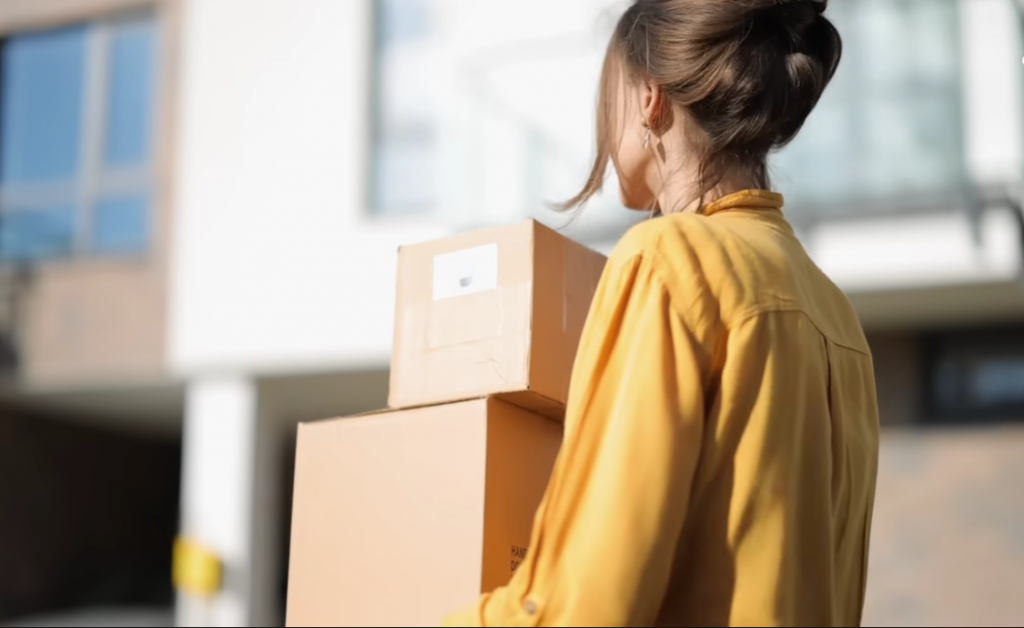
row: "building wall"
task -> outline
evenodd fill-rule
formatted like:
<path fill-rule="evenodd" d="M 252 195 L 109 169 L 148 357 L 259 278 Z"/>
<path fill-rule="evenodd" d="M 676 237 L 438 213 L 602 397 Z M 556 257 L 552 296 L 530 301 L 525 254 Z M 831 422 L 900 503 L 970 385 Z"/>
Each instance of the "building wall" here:
<path fill-rule="evenodd" d="M 47 264 L 37 270 L 23 305 L 22 381 L 30 387 L 48 388 L 71 386 L 100 381 L 123 383 L 127 380 L 160 378 L 165 371 L 165 279 L 162 267 L 152 260 L 117 262 L 73 262 L 65 264 Z"/>
<path fill-rule="evenodd" d="M 598 0 L 568 0 L 554 9 L 539 0 L 504 8 L 461 0 L 435 0 L 435 36 L 439 198 L 436 211 L 396 220 L 374 214 L 368 196 L 372 141 L 374 34 L 371 0 L 217 0 L 157 0 L 166 29 L 161 77 L 160 168 L 157 245 L 146 259 L 117 262 L 81 261 L 41 265 L 24 307 L 27 380 L 40 385 L 59 386 L 82 380 L 148 377 L 237 369 L 275 372 L 382 366 L 387 361 L 392 327 L 395 250 L 400 244 L 445 234 L 454 229 L 535 216 L 559 226 L 570 221 L 544 210 L 545 202 L 570 197 L 585 177 L 592 148 L 593 98 L 600 58 L 620 3 Z M 825 227 L 807 235 L 809 251 L 875 321 L 904 325 L 951 307 L 964 320 L 996 310 L 1004 317 L 1024 313 L 1024 295 L 1014 282 L 1022 262 L 1005 215 L 987 218 L 977 251 L 971 244 L 969 224 L 955 216 Z M 961 0 L 967 170 L 979 182 L 1003 182 L 1021 168 L 1020 74 L 1003 59 L 1019 46 L 1007 0 Z M 0 33 L 51 25 L 153 3 L 143 0 L 0 0 Z M 610 240 L 638 218 L 614 207 L 615 185 L 609 182 L 609 194 L 595 202 L 568 231 L 577 237 Z M 917 288 L 921 283 L 1000 284 L 983 299 L 919 299 L 920 308 L 890 307 L 893 289 Z M 919 266 L 937 248 L 949 253 L 940 265 Z"/>
<path fill-rule="evenodd" d="M 922 407 L 924 376 L 920 337 L 912 331 L 869 334 L 868 338 L 874 363 L 880 419 L 884 426 L 902 426 L 918 424 L 922 421 Z"/>
<path fill-rule="evenodd" d="M 1018 181 L 1024 171 L 1024 90 L 1020 65 L 1021 45 L 1020 15 L 1012 0 L 959 0 L 962 50 L 963 107 L 965 127 L 965 157 L 970 176 L 976 181 L 983 183 Z"/>
<path fill-rule="evenodd" d="M 76 258 L 42 262 L 32 266 L 28 285 L 19 301 L 19 334 L 22 345 L 21 381 L 32 388 L 52 388 L 159 378 L 166 372 L 167 278 L 169 234 L 173 200 L 171 195 L 172 165 L 176 135 L 174 103 L 177 84 L 179 54 L 177 32 L 179 2 L 175 0 L 0 0 L 0 36 L 98 19 L 143 7 L 156 12 L 160 28 L 155 125 L 155 187 L 153 197 L 152 244 L 145 256 L 120 259 Z"/>
<path fill-rule="evenodd" d="M 56 26 L 90 19 L 113 12 L 149 7 L 163 0 L 0 0 L 0 30 L 6 33 L 28 29 L 50 28 Z"/>
<path fill-rule="evenodd" d="M 173 279 L 170 302 L 170 364 L 176 373 L 188 374 L 220 369 L 244 369 L 249 371 L 378 366 L 387 364 L 392 333 L 396 250 L 401 243 L 442 235 L 444 229 L 413 224 L 392 225 L 367 218 L 365 191 L 372 26 L 369 0 L 216 0 L 187 0 L 184 7 L 179 147 L 177 165 Z"/>

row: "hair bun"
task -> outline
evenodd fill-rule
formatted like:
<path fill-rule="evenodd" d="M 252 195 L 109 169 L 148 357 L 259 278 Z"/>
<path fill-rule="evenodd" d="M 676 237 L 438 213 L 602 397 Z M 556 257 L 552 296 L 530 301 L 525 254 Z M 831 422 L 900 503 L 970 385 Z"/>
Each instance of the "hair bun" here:
<path fill-rule="evenodd" d="M 792 54 L 806 51 L 808 33 L 823 19 L 823 15 L 817 11 L 817 7 L 826 5 L 824 0 L 770 0 L 754 7 L 746 16 L 746 31 L 747 42 L 782 47 L 781 54 Z"/>
<path fill-rule="evenodd" d="M 827 9 L 828 4 L 828 0 L 774 0 L 774 6 L 777 8 L 801 8 L 809 14 L 816 16 L 824 14 Z"/>
<path fill-rule="evenodd" d="M 791 4 L 809 4 L 817 14 L 822 14 L 827 10 L 828 0 L 776 0 L 776 4 L 780 5 Z"/>

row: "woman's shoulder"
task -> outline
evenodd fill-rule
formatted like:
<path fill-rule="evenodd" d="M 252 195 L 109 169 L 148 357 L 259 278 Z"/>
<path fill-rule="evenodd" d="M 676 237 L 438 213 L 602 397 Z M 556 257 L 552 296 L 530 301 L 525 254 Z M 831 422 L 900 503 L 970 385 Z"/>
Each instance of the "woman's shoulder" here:
<path fill-rule="evenodd" d="M 717 283 L 714 273 L 710 274 L 706 259 L 712 257 L 705 254 L 709 239 L 715 239 L 706 232 L 708 222 L 704 217 L 696 215 L 671 215 L 648 220 L 631 227 L 619 241 L 609 257 L 606 273 L 610 278 L 628 276 L 634 277 L 634 281 L 622 283 L 634 290 L 637 284 L 658 292 L 665 291 L 677 311 L 684 312 L 699 304 L 714 301 L 716 289 L 712 286 Z"/>
<path fill-rule="evenodd" d="M 630 228 L 617 244 L 609 257 L 609 264 L 614 267 L 633 263 L 637 260 L 642 260 L 657 266 L 669 266 L 679 270 L 708 239 L 706 220 L 697 215 L 675 215 L 660 217 L 644 221 Z"/>
<path fill-rule="evenodd" d="M 758 220 L 720 220 L 697 214 L 675 214 L 646 221 L 631 228 L 620 241 L 609 258 L 610 271 L 616 274 L 639 262 L 667 290 L 679 311 L 697 310 L 695 317 L 706 322 L 719 318 L 726 323 L 759 311 L 794 307 L 804 290 L 795 277 L 807 275 L 803 259 L 789 239 L 778 236 L 777 230 Z"/>

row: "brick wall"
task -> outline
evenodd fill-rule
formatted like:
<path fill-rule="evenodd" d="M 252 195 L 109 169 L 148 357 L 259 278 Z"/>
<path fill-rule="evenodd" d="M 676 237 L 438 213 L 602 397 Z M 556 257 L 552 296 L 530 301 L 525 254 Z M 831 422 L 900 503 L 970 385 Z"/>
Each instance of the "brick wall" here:
<path fill-rule="evenodd" d="M 893 429 L 884 432 L 865 623 L 870 626 L 1024 626 L 1024 426 L 951 430 Z"/>

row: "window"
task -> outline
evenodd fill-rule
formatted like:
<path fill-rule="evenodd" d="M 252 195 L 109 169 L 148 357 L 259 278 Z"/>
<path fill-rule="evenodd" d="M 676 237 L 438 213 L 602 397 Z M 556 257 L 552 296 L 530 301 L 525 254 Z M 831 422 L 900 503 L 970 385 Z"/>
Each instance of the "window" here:
<path fill-rule="evenodd" d="M 845 0 L 830 3 L 828 13 L 844 38 L 844 57 L 834 80 L 798 138 L 777 156 L 773 165 L 777 183 L 797 206 L 812 204 L 820 211 L 824 202 L 867 200 L 905 195 L 924 190 L 957 188 L 962 180 L 962 161 L 957 4 L 955 0 Z"/>
<path fill-rule="evenodd" d="M 931 418 L 940 422 L 961 421 L 1024 419 L 1024 329 L 995 329 L 976 332 L 962 332 L 937 336 L 931 340 L 931 358 L 929 362 L 929 400 Z"/>
<path fill-rule="evenodd" d="M 403 215 L 431 210 L 435 203 L 436 187 L 435 158 L 436 147 L 433 103 L 436 74 L 433 70 L 431 38 L 431 8 L 429 0 L 376 0 L 377 40 L 374 99 L 375 103 L 371 195 L 371 204 L 374 211 L 383 215 Z"/>
<path fill-rule="evenodd" d="M 152 127 L 156 30 L 151 16 L 132 17 L 13 36 L 0 43 L 0 261 L 27 261 L 80 254 L 138 253 L 146 248 L 150 233 Z"/>

